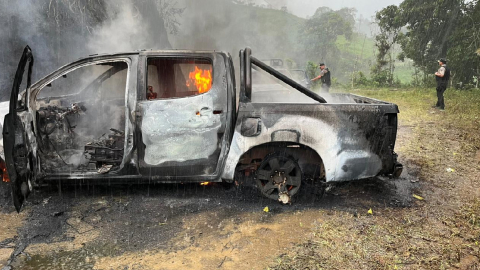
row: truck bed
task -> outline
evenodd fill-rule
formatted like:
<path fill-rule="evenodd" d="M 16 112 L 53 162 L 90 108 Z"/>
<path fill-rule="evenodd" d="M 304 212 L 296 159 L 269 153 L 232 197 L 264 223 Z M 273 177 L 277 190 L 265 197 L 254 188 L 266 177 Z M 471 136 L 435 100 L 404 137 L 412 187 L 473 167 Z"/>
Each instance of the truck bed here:
<path fill-rule="evenodd" d="M 321 94 L 330 103 L 319 103 L 299 93 L 298 98 L 290 98 L 289 102 L 284 101 L 285 97 L 269 93 L 269 97 L 276 96 L 276 102 L 268 99 L 266 103 L 255 99 L 254 89 L 252 103 L 239 104 L 238 118 L 243 120 L 250 119 L 257 119 L 261 132 L 256 136 L 248 137 L 244 135 L 244 131 L 239 125 L 237 128 L 232 149 L 235 149 L 235 139 L 239 138 L 239 148 L 250 149 L 263 143 L 289 142 L 310 148 L 318 153 L 325 167 L 326 181 L 343 181 L 368 178 L 380 175 L 387 175 L 394 172 L 396 161 L 396 156 L 393 152 L 397 130 L 397 115 L 399 111 L 397 105 L 379 100 L 352 94 Z"/>
<path fill-rule="evenodd" d="M 278 85 L 260 85 L 256 86 L 254 83 L 252 94 L 252 103 L 287 103 L 318 104 L 318 102 L 299 92 L 294 89 L 288 89 Z M 356 104 L 360 103 L 365 104 L 389 104 L 389 103 L 371 98 L 361 96 L 347 93 L 316 93 L 319 94 L 326 100 L 328 104 Z"/>

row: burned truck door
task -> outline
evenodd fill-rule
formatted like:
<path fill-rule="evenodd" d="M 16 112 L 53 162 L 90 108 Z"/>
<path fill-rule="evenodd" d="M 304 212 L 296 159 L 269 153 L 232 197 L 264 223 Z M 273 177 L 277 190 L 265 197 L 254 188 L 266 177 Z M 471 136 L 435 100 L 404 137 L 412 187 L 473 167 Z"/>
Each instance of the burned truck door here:
<path fill-rule="evenodd" d="M 24 200 L 29 194 L 31 189 L 31 185 L 30 181 L 33 176 L 32 157 L 29 140 L 26 131 L 29 127 L 28 125 L 30 117 L 27 105 L 28 99 L 28 89 L 31 84 L 31 77 L 34 60 L 31 49 L 27 46 L 24 50 L 17 69 L 14 80 L 10 99 L 9 112 L 5 117 L 3 131 L 5 159 L 6 165 L 13 191 L 12 193 L 15 207 L 18 213 Z M 26 93 L 20 101 L 18 98 L 24 75 L 26 76 Z M 25 74 L 25 69 L 28 63 L 28 73 Z"/>
<path fill-rule="evenodd" d="M 142 174 L 152 179 L 173 180 L 193 179 L 200 181 L 219 177 L 221 169 L 222 149 L 226 148 L 225 135 L 227 128 L 227 113 L 228 109 L 227 90 L 227 73 L 225 67 L 225 59 L 216 53 L 207 55 L 187 57 L 183 56 L 150 56 L 145 58 L 145 83 L 143 90 L 139 95 L 143 97 L 138 104 L 137 114 L 141 119 L 138 123 L 141 133 L 138 139 L 139 159 L 139 166 Z"/>

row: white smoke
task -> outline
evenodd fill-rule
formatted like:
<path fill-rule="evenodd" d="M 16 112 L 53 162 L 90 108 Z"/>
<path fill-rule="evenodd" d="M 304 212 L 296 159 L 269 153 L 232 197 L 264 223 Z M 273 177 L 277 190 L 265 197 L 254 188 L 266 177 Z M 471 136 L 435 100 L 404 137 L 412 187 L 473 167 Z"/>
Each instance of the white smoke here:
<path fill-rule="evenodd" d="M 96 29 L 89 39 L 88 46 L 89 51 L 97 53 L 105 53 L 122 52 L 136 50 L 146 48 L 148 47 L 149 26 L 141 21 L 142 17 L 138 9 L 129 1 L 111 1 L 108 5 L 109 19 L 103 23 L 100 28 Z"/>

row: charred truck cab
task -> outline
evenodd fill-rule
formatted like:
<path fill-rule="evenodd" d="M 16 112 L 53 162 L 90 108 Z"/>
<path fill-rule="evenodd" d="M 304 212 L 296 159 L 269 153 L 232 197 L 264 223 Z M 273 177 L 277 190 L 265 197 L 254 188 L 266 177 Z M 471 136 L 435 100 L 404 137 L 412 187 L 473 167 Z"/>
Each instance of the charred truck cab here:
<path fill-rule="evenodd" d="M 230 182 L 248 178 L 267 197 L 287 204 L 307 181 L 319 184 L 332 181 L 347 181 L 383 175 L 398 176 L 402 166 L 397 163 L 394 151 L 397 127 L 397 105 L 350 94 L 332 94 L 324 98 L 253 57 L 248 48 L 240 52 L 240 93 L 236 93 L 234 67 L 229 53 L 196 51 L 145 51 L 91 56 L 66 65 L 32 85 L 33 53 L 27 46 L 18 67 L 11 95 L 9 112 L 5 117 L 3 133 L 6 169 L 12 185 L 15 206 L 18 211 L 33 187 L 52 181 L 60 181 L 73 184 L 85 181 L 95 181 L 100 183 L 151 182 L 171 183 L 184 182 Z"/>

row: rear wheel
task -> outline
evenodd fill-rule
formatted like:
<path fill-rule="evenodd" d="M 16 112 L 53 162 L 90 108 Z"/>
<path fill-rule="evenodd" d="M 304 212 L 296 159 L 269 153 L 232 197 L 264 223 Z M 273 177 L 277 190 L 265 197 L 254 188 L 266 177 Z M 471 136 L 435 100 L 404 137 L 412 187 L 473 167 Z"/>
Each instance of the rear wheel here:
<path fill-rule="evenodd" d="M 277 200 L 285 204 L 290 203 L 293 196 L 299 191 L 302 181 L 302 171 L 298 163 L 293 157 L 280 153 L 274 153 L 266 156 L 256 171 L 255 179 L 258 187 L 263 195 L 270 199 Z"/>

